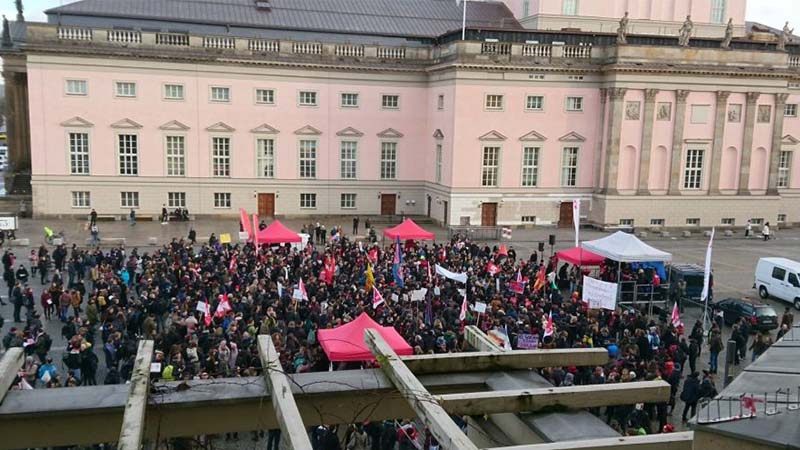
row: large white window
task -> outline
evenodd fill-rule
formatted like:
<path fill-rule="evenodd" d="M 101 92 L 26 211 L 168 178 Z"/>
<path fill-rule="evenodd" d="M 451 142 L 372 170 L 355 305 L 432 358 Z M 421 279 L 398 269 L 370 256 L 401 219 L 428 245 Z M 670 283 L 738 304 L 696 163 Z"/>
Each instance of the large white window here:
<path fill-rule="evenodd" d="M 71 204 L 73 208 L 89 208 L 91 205 L 91 197 L 89 191 L 72 191 L 71 194 Z"/>
<path fill-rule="evenodd" d="M 443 148 L 442 144 L 436 144 L 435 165 L 435 183 L 442 183 L 443 158 Z"/>
<path fill-rule="evenodd" d="M 499 164 L 500 147 L 492 146 L 484 146 L 482 154 L 482 164 L 481 185 L 487 187 L 494 187 L 498 186 Z"/>
<path fill-rule="evenodd" d="M 341 193 L 340 205 L 341 209 L 356 209 L 356 198 L 357 198 L 355 193 Z"/>
<path fill-rule="evenodd" d="M 275 160 L 274 153 L 274 139 L 268 138 L 260 138 L 256 140 L 257 164 L 257 176 L 264 178 L 274 178 L 274 173 Z"/>
<path fill-rule="evenodd" d="M 311 179 L 316 178 L 316 164 L 317 142 L 316 140 L 300 140 L 299 145 L 299 160 L 300 178 L 304 178 Z"/>
<path fill-rule="evenodd" d="M 181 84 L 164 84 L 164 98 L 168 100 L 183 100 L 185 95 L 184 92 L 184 86 Z"/>
<path fill-rule="evenodd" d="M 131 134 L 120 134 L 118 137 L 119 174 L 122 175 L 129 175 L 133 176 L 138 175 L 138 136 Z"/>
<path fill-rule="evenodd" d="M 343 107 L 353 108 L 358 107 L 359 95 L 356 93 L 341 93 L 341 101 L 340 105 Z"/>
<path fill-rule="evenodd" d="M 526 110 L 533 111 L 543 111 L 544 97 L 539 95 L 528 95 L 526 98 Z"/>
<path fill-rule="evenodd" d="M 522 13 L 522 17 L 526 17 L 530 15 L 530 1 L 528 0 L 524 0 L 523 2 Z"/>
<path fill-rule="evenodd" d="M 563 0 L 563 7 L 562 11 L 563 15 L 573 16 L 577 15 L 578 11 L 578 0 Z"/>
<path fill-rule="evenodd" d="M 65 92 L 67 95 L 76 96 L 83 96 L 87 95 L 88 89 L 86 80 L 80 80 L 71 79 L 67 80 L 66 79 Z"/>
<path fill-rule="evenodd" d="M 397 142 L 382 142 L 381 145 L 380 170 L 380 178 L 383 180 L 392 180 L 397 178 Z"/>
<path fill-rule="evenodd" d="M 78 132 L 69 134 L 70 173 L 74 175 L 87 175 L 90 173 L 89 152 L 89 137 L 88 133 L 82 133 Z"/>
<path fill-rule="evenodd" d="M 317 106 L 317 92 L 313 91 L 300 91 L 299 94 L 298 102 L 300 106 Z"/>
<path fill-rule="evenodd" d="M 684 171 L 684 189 L 700 189 L 702 185 L 703 162 L 704 154 L 704 149 L 687 149 Z"/>
<path fill-rule="evenodd" d="M 300 193 L 300 209 L 316 209 L 316 193 Z"/>
<path fill-rule="evenodd" d="M 342 179 L 353 179 L 357 178 L 357 142 L 351 141 L 342 141 L 340 148 L 340 175 Z"/>
<path fill-rule="evenodd" d="M 786 117 L 790 117 L 792 118 L 797 117 L 797 109 L 798 105 L 796 103 L 792 104 L 788 103 L 785 105 L 784 116 Z"/>
<path fill-rule="evenodd" d="M 139 208 L 139 192 L 120 192 L 120 206 L 123 208 Z"/>
<path fill-rule="evenodd" d="M 168 192 L 168 199 L 167 206 L 170 208 L 186 208 L 186 192 Z"/>
<path fill-rule="evenodd" d="M 485 96 L 485 108 L 488 110 L 503 110 L 503 95 L 495 94 L 489 94 Z"/>
<path fill-rule="evenodd" d="M 572 112 L 579 112 L 583 111 L 583 97 L 577 97 L 571 96 L 566 98 L 566 110 Z"/>
<path fill-rule="evenodd" d="M 725 23 L 726 0 L 712 0 L 711 13 L 711 22 L 719 24 Z"/>
<path fill-rule="evenodd" d="M 221 192 L 214 192 L 214 208 L 231 208 L 231 193 Z"/>
<path fill-rule="evenodd" d="M 136 97 L 137 94 L 136 83 L 132 82 L 115 82 L 115 95 L 118 97 Z"/>
<path fill-rule="evenodd" d="M 535 187 L 538 183 L 538 172 L 540 148 L 538 147 L 523 147 L 522 170 L 522 186 L 527 187 Z"/>
<path fill-rule="evenodd" d="M 789 186 L 791 169 L 792 151 L 781 151 L 779 157 L 778 175 L 777 182 L 777 188 L 788 188 Z"/>
<path fill-rule="evenodd" d="M 256 103 L 259 104 L 270 104 L 270 105 L 275 103 L 275 95 L 273 89 L 256 89 Z"/>
<path fill-rule="evenodd" d="M 399 95 L 388 94 L 382 96 L 382 109 L 399 109 Z"/>
<path fill-rule="evenodd" d="M 166 160 L 167 176 L 185 176 L 186 172 L 186 161 L 185 136 L 173 136 L 165 136 L 166 156 Z"/>
<path fill-rule="evenodd" d="M 229 137 L 212 137 L 212 173 L 214 177 L 230 177 L 231 157 L 231 142 Z"/>
<path fill-rule="evenodd" d="M 562 149 L 561 180 L 561 187 L 573 187 L 577 186 L 578 162 L 579 147 L 565 147 Z"/>
<path fill-rule="evenodd" d="M 224 102 L 222 103 L 230 102 L 230 88 L 217 86 L 212 86 L 210 93 L 210 100 L 213 102 Z"/>

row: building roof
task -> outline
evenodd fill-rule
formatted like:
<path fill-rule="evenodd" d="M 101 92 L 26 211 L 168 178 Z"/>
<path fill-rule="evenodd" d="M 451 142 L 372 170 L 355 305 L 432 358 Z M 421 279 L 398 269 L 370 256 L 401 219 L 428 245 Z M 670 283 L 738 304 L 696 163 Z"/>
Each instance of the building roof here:
<path fill-rule="evenodd" d="M 434 38 L 452 30 L 461 28 L 462 8 L 455 0 L 270 0 L 270 9 L 258 9 L 254 0 L 82 0 L 45 11 L 51 22 L 57 17 L 72 16 L 147 20 L 202 25 L 212 23 L 232 26 L 312 31 Z M 470 2 L 467 6 L 467 26 L 500 29 L 523 29 L 504 3 L 492 2 Z"/>

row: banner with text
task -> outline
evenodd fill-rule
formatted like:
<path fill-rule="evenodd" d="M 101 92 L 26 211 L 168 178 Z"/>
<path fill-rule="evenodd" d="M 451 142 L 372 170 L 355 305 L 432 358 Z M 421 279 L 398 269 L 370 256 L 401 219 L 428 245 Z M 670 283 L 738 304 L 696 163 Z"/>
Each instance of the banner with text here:
<path fill-rule="evenodd" d="M 588 303 L 590 309 L 603 309 L 612 310 L 616 309 L 617 291 L 618 287 L 617 283 L 611 283 L 584 276 L 583 281 L 583 301 Z"/>

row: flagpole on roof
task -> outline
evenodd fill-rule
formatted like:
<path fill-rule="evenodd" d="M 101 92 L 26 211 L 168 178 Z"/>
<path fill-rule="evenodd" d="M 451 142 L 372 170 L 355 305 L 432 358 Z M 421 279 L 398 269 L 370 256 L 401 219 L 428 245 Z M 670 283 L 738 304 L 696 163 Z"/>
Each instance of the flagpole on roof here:
<path fill-rule="evenodd" d="M 462 22 L 462 41 L 465 40 L 466 26 L 466 14 L 467 0 L 458 0 L 456 1 L 460 1 L 463 3 Z"/>

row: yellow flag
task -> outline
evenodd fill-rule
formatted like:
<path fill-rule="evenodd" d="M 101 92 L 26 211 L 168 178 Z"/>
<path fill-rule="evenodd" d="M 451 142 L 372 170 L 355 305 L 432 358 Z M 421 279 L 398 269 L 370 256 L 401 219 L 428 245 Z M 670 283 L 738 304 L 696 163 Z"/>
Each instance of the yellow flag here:
<path fill-rule="evenodd" d="M 368 293 L 372 291 L 374 284 L 374 275 L 370 264 L 367 264 L 366 275 L 366 283 L 365 288 L 367 292 Z"/>

